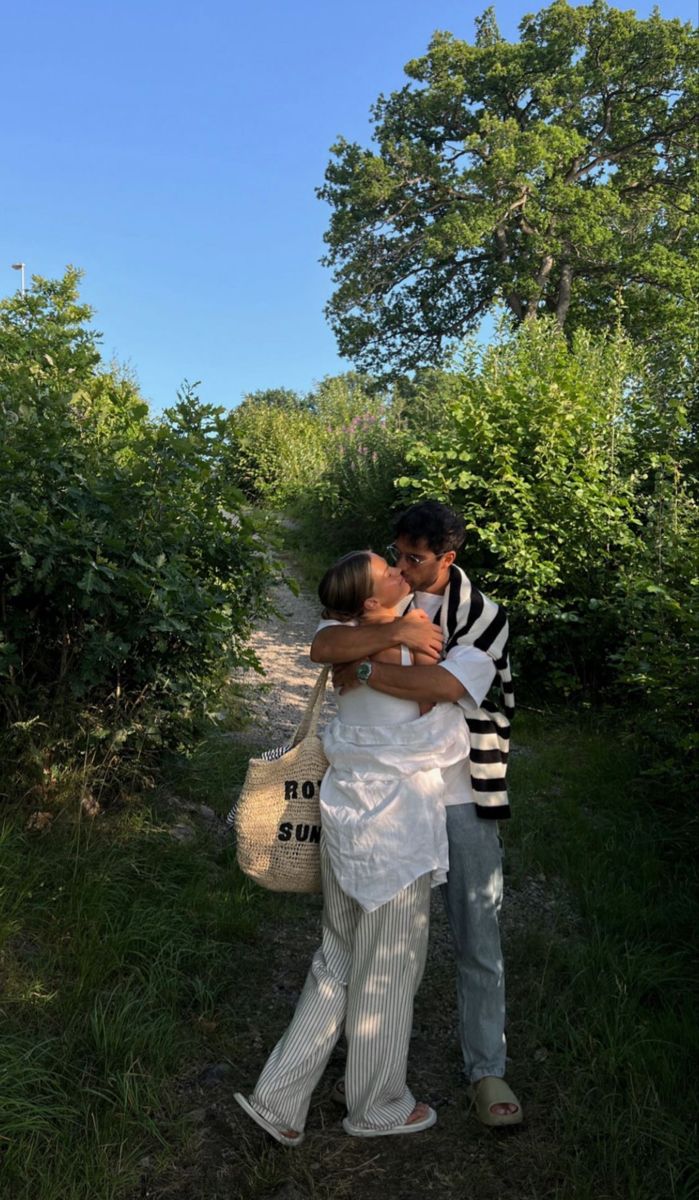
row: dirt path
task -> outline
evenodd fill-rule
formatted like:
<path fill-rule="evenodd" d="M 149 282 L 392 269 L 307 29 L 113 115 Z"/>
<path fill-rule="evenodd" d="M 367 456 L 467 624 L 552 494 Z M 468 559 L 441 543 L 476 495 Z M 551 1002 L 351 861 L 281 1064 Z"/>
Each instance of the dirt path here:
<path fill-rule="evenodd" d="M 341 1126 L 342 1112 L 329 1096 L 334 1081 L 342 1074 L 344 1049 L 340 1044 L 313 1098 L 304 1145 L 295 1151 L 274 1144 L 241 1113 L 233 1099 L 234 1090 L 250 1090 L 266 1056 L 289 1021 L 319 936 L 320 898 L 314 897 L 279 898 L 253 944 L 236 945 L 240 985 L 232 997 L 234 1035 L 223 1062 L 196 1073 L 185 1086 L 182 1106 L 192 1124 L 187 1159 L 170 1182 L 143 1195 L 193 1200 L 337 1200 L 354 1196 L 367 1200 L 410 1200 L 422 1196 L 459 1200 L 539 1200 L 556 1194 L 553 1148 L 546 1143 L 546 1128 L 531 1099 L 530 1082 L 535 1065 L 516 1060 L 510 1063 L 509 1077 L 524 1099 L 527 1123 L 516 1135 L 485 1130 L 470 1113 L 462 1076 L 456 1024 L 453 959 L 450 938 L 439 895 L 434 893 L 429 965 L 417 1000 L 408 1076 L 414 1093 L 438 1109 L 437 1127 L 414 1137 L 363 1141 L 346 1137 Z M 255 636 L 253 645 L 267 673 L 264 682 L 252 672 L 242 680 L 253 721 L 243 736 L 258 744 L 279 745 L 298 723 L 318 670 L 306 657 L 319 612 L 315 597 L 281 587 L 276 598 L 282 616 L 271 619 Z M 515 894 L 511 889 L 502 918 L 506 958 L 533 921 L 545 932 L 551 904 L 541 880 L 528 880 Z M 510 1046 L 513 1055 L 524 1038 L 524 1002 L 514 970 L 509 976 Z"/>

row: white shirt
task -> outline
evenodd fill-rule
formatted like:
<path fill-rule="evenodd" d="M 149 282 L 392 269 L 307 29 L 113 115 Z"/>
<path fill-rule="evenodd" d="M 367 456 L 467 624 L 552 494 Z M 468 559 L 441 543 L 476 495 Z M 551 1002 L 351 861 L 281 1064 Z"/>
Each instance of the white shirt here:
<path fill-rule="evenodd" d="M 452 648 L 439 665 L 456 677 L 466 690 L 466 695 L 457 703 L 465 714 L 481 706 L 493 682 L 496 673 L 493 661 L 487 653 L 471 645 L 460 645 Z M 469 760 L 465 760 L 444 768 L 442 772 L 445 787 L 444 802 L 447 806 L 474 802 Z M 443 595 L 417 591 L 413 598 L 414 605 L 426 612 L 430 619 L 434 619 L 440 609 L 444 599 Z M 317 625 L 316 633 L 329 626 L 346 624 L 357 627 L 358 621 L 342 622 L 326 618 Z"/>
<path fill-rule="evenodd" d="M 469 746 L 467 725 L 456 704 L 436 704 L 426 715 L 387 724 L 374 723 L 350 724 L 337 717 L 325 729 L 322 743 L 330 765 L 321 783 L 320 804 L 323 835 L 334 873 L 342 890 L 352 897 L 367 911 L 374 911 L 424 874 L 431 873 L 433 885 L 445 881 L 449 858 L 444 801 L 444 770 L 467 758 Z M 381 721 L 386 697 L 375 689 L 361 688 L 367 715 Z M 414 706 L 412 701 L 402 701 L 408 711 Z"/>
<path fill-rule="evenodd" d="M 338 715 L 324 731 L 323 744 L 330 766 L 322 781 L 320 799 L 323 834 L 335 875 L 341 888 L 368 911 L 374 910 L 422 875 L 430 873 L 432 885 L 444 882 L 448 868 L 448 845 L 445 808 L 445 772 L 469 758 L 468 728 L 457 705 L 449 703 L 438 704 L 422 717 L 416 701 L 391 696 L 376 689 L 361 687 L 347 690 L 337 698 Z M 401 645 L 401 663 L 409 666 L 412 660 L 407 647 Z M 326 619 L 318 628 L 344 623 Z"/>

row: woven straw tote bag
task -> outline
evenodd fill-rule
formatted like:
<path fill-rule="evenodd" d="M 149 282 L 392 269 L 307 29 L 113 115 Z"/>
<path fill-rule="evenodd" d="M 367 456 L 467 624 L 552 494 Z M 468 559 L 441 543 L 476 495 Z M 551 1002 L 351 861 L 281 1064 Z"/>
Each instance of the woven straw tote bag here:
<path fill-rule="evenodd" d="M 317 730 L 330 667 L 326 666 L 321 671 L 309 699 L 307 707 L 290 745 L 251 759 L 234 816 L 238 862 L 243 872 L 263 887 L 275 891 L 308 893 L 320 891 L 320 785 L 328 765 Z"/>

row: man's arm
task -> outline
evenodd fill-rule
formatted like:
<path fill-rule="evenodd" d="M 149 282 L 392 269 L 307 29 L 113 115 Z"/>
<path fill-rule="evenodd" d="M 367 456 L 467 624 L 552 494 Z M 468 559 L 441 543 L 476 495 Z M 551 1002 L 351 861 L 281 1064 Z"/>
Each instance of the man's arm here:
<path fill-rule="evenodd" d="M 425 653 L 436 662 L 441 654 L 443 639 L 442 631 L 431 622 L 421 610 L 413 610 L 404 617 L 385 624 L 343 625 L 331 625 L 317 632 L 313 640 L 310 651 L 311 661 L 319 663 L 340 663 L 355 662 L 372 656 L 391 647 L 404 644 L 414 651 Z"/>
<path fill-rule="evenodd" d="M 423 702 L 457 702 L 466 696 L 466 689 L 457 677 L 440 666 L 402 666 L 373 661 L 368 686 L 399 698 Z M 360 686 L 355 675 L 357 661 L 338 666 L 333 673 L 334 684 L 341 689 Z"/>

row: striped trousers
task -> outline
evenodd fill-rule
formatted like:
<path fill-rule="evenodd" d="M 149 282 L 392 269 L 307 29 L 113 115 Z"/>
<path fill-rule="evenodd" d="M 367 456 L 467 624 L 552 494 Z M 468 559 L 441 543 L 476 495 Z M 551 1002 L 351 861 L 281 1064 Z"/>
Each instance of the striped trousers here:
<path fill-rule="evenodd" d="M 320 842 L 324 900 L 321 947 L 316 951 L 291 1024 L 272 1052 L 249 1099 L 251 1104 L 278 1128 L 303 1131 L 313 1091 L 344 1028 L 348 1047 L 345 1080 L 346 1105 L 351 1122 L 361 1127 L 383 1129 L 404 1123 L 417 1103 L 406 1083 L 407 1061 L 415 995 L 424 971 L 429 926 L 430 876 L 425 874 L 380 908 L 368 913 L 340 888 L 333 873 L 325 846 Z"/>

